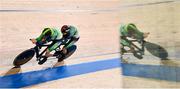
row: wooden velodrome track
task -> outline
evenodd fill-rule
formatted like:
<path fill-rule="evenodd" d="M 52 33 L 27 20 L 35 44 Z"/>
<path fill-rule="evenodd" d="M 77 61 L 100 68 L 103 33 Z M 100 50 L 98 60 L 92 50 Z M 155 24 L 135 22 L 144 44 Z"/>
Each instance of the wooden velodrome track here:
<path fill-rule="evenodd" d="M 102 0 L 98 1 L 92 0 L 76 0 L 78 1 L 70 0 L 63 1 L 61 0 L 47 0 L 43 1 L 37 0 L 24 0 L 20 1 L 16 0 L 1 0 L 0 30 L 0 60 L 2 61 L 0 64 L 0 81 L 1 83 L 0 87 L 10 87 L 33 88 L 117 88 L 128 87 L 143 88 L 147 87 L 151 88 L 155 87 L 160 88 L 173 88 L 180 87 L 179 84 L 180 78 L 177 76 L 180 74 L 179 49 L 179 22 L 179 8 L 178 10 L 179 4 L 178 0 L 153 0 L 149 1 L 145 0 L 137 1 L 139 0 Z M 19 69 L 12 69 L 12 62 L 16 55 L 26 49 L 33 47 L 33 45 L 28 39 L 38 36 L 44 27 L 56 27 L 60 28 L 64 24 L 70 24 L 76 26 L 79 30 L 81 38 L 77 43 L 78 49 L 71 57 L 66 60 L 63 67 L 61 63 L 57 63 L 57 60 L 52 58 L 47 61 L 44 65 L 38 65 L 35 59 L 32 60 Z M 151 33 L 150 37 L 146 41 L 162 46 L 169 54 L 168 58 L 172 60 L 160 60 L 159 58 L 152 55 L 147 51 L 143 60 L 129 60 L 130 64 L 121 64 L 119 60 L 119 30 L 120 23 L 127 23 L 130 22 L 134 22 L 143 31 L 147 31 Z"/>

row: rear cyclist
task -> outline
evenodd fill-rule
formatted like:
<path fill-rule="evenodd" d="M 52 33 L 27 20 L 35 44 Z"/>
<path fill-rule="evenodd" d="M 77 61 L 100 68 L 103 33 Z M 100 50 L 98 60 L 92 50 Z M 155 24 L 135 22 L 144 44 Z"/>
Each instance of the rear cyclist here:
<path fill-rule="evenodd" d="M 77 28 L 71 25 L 64 25 L 61 27 L 61 31 L 63 35 L 62 39 L 63 38 L 67 40 L 68 40 L 64 45 L 63 50 L 62 48 L 63 54 L 67 54 L 67 49 L 73 45 L 75 44 L 73 43 L 76 43 L 79 39 L 80 38 Z"/>

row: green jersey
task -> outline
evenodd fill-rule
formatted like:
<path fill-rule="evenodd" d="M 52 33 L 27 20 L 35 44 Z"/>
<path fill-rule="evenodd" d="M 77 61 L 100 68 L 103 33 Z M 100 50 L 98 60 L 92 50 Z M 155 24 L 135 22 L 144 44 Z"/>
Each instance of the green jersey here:
<path fill-rule="evenodd" d="M 78 31 L 76 27 L 72 26 L 69 26 L 69 37 L 79 37 Z"/>
<path fill-rule="evenodd" d="M 140 40 L 138 39 L 143 39 L 143 35 L 144 33 L 139 31 L 134 24 L 130 23 L 129 24 L 123 25 L 121 25 L 120 30 L 121 36 L 124 36 L 129 37 L 128 33 L 130 29 L 133 30 L 134 34 L 133 32 L 134 38 Z"/>
<path fill-rule="evenodd" d="M 45 35 L 48 31 L 51 31 L 50 39 L 46 40 L 45 43 L 49 42 L 51 40 L 61 39 L 63 35 L 62 34 L 59 29 L 53 28 L 49 28 L 51 29 L 43 30 L 43 31 L 40 36 L 35 39 L 39 42 L 42 42 L 42 40 Z M 60 44 L 60 42 L 56 42 L 55 44 L 50 47 L 48 47 L 48 49 L 50 52 L 56 49 L 56 47 L 57 49 Z"/>
<path fill-rule="evenodd" d="M 50 35 L 51 39 L 51 40 L 60 39 L 62 38 L 62 34 L 59 29 L 53 28 L 49 28 L 51 29 L 45 30 L 43 31 L 40 36 L 36 38 L 37 41 L 41 41 L 44 36 L 45 36 L 46 32 L 50 30 L 51 32 L 51 37 Z"/>
<path fill-rule="evenodd" d="M 121 36 L 126 37 L 131 37 L 129 34 L 129 30 L 134 30 L 132 31 L 133 33 L 133 38 L 138 40 L 142 40 L 143 39 L 143 35 L 144 33 L 139 31 L 134 24 L 130 23 L 129 24 L 125 24 L 121 25 L 120 30 L 120 32 Z M 120 43 L 125 46 L 131 47 L 131 41 L 130 41 L 126 39 L 121 39 Z"/>
<path fill-rule="evenodd" d="M 78 38 L 79 38 L 79 34 L 77 28 L 71 25 L 69 25 L 69 30 L 68 34 L 69 34 L 67 38 L 67 39 Z M 70 41 L 70 44 L 68 41 L 67 44 L 66 43 L 65 47 L 68 48 L 74 44 L 75 42 L 74 41 Z"/>

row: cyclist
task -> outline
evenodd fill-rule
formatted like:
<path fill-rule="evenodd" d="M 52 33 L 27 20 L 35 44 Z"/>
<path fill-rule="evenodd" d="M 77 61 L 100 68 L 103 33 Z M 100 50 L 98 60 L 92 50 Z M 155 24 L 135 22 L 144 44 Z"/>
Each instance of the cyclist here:
<path fill-rule="evenodd" d="M 44 44 L 49 42 L 53 40 L 57 40 L 62 38 L 62 34 L 59 29 L 55 28 L 44 28 L 44 30 L 42 32 L 40 36 L 35 39 L 31 39 L 32 43 L 34 44 L 38 43 L 39 44 Z M 40 64 L 40 65 L 47 61 L 47 58 L 51 56 L 53 56 L 53 54 L 50 54 L 50 52 L 56 49 L 60 44 L 61 43 L 57 41 L 57 43 L 56 43 L 47 49 L 44 57 L 43 60 L 39 61 L 38 64 Z"/>
<path fill-rule="evenodd" d="M 133 51 L 134 51 L 132 44 L 131 46 L 131 41 L 128 40 L 127 37 L 135 39 L 140 43 L 145 39 L 143 38 L 147 38 L 150 33 L 148 32 L 142 33 L 144 32 L 139 31 L 139 29 L 134 25 L 136 24 L 130 23 L 126 24 L 122 24 L 120 28 L 121 40 L 121 42 L 120 43 L 124 46 L 128 46 L 132 52 Z"/>
<path fill-rule="evenodd" d="M 67 49 L 73 45 L 75 44 L 73 43 L 76 43 L 79 39 L 80 38 L 77 28 L 71 25 L 64 25 L 61 27 L 61 31 L 63 35 L 63 36 L 64 39 L 68 40 L 64 45 L 64 47 L 62 49 L 64 55 L 63 55 L 64 57 L 67 52 Z"/>

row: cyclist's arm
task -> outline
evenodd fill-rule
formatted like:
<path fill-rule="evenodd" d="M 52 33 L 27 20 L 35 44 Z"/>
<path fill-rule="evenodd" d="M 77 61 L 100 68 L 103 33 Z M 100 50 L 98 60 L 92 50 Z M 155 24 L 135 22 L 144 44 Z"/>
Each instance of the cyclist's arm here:
<path fill-rule="evenodd" d="M 42 40 L 43 36 L 43 34 L 40 35 L 40 36 L 36 38 L 37 43 L 38 42 Z"/>
<path fill-rule="evenodd" d="M 68 40 L 64 45 L 64 48 L 67 48 L 73 45 L 73 41 L 72 43 L 73 40 L 72 39 Z"/>
<path fill-rule="evenodd" d="M 36 38 L 30 39 L 34 45 L 35 44 L 38 42 L 41 42 L 43 35 L 41 34 L 40 36 Z"/>
<path fill-rule="evenodd" d="M 130 28 L 134 30 L 137 35 L 142 35 L 143 33 L 144 32 L 140 32 L 137 28 L 132 25 L 129 25 Z"/>
<path fill-rule="evenodd" d="M 64 46 L 65 48 L 69 48 L 71 46 L 75 43 L 78 38 L 79 40 L 79 35 L 75 35 L 71 37 L 72 38 L 68 40 Z"/>

